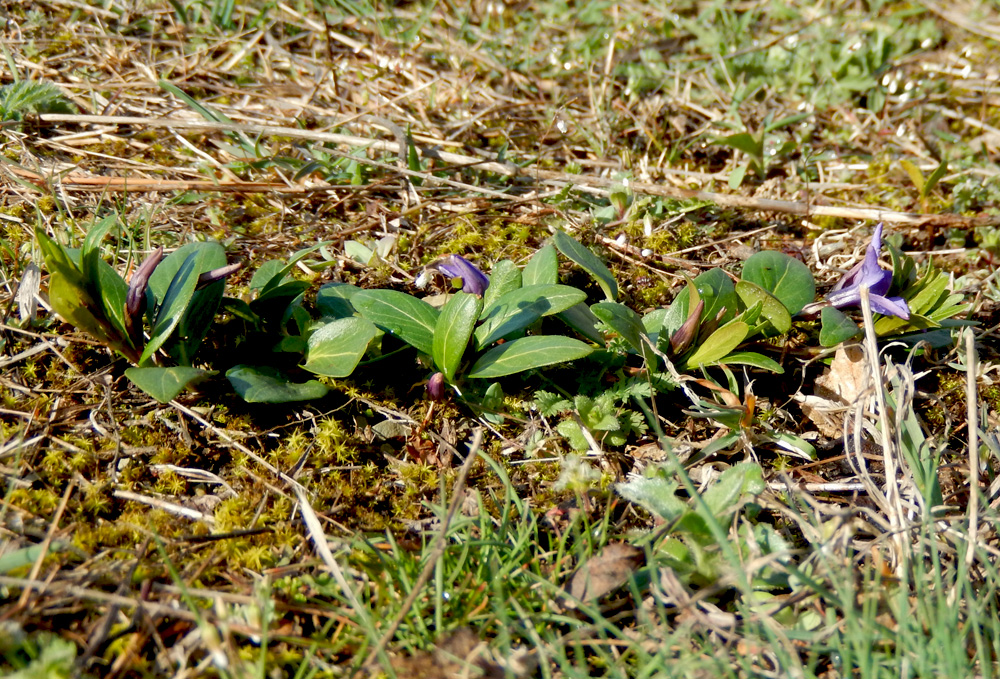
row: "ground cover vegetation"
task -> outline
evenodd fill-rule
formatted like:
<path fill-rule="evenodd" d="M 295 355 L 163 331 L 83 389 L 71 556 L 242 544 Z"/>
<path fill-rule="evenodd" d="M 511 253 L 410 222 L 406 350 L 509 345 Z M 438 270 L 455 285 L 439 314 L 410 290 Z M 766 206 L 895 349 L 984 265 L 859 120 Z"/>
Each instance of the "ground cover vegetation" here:
<path fill-rule="evenodd" d="M 1000 672 L 998 363 L 1000 219 L 998 62 L 1000 14 L 992 3 L 885 2 L 415 3 L 47 0 L 6 5 L 0 102 L 0 307 L 0 474 L 0 670 L 13 677 L 613 676 L 988 677 Z"/>

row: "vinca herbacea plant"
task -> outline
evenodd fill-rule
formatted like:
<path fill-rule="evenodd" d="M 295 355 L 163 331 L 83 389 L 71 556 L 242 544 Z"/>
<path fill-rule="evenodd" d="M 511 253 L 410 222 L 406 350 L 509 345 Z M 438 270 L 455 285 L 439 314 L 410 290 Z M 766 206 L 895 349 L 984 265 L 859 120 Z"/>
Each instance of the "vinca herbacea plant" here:
<path fill-rule="evenodd" d="M 365 289 L 346 283 L 328 282 L 309 297 L 310 284 L 290 275 L 299 263 L 319 271 L 329 263 L 309 260 L 330 245 L 324 242 L 299 251 L 285 261 L 267 261 L 251 276 L 249 299 L 224 298 L 224 280 L 240 266 L 228 263 L 223 246 L 215 242 L 188 243 L 166 256 L 159 248 L 137 267 L 128 284 L 101 256 L 101 244 L 118 223 L 114 217 L 93 224 L 79 249 L 62 246 L 39 229 L 35 232 L 49 272 L 49 302 L 60 317 L 96 338 L 134 365 L 125 375 L 157 400 L 170 401 L 186 387 L 223 370 L 238 395 L 251 402 L 285 402 L 321 398 L 329 392 L 331 382 L 372 366 L 382 370 L 397 361 L 416 361 L 427 370 L 427 394 L 434 400 L 453 394 L 482 403 L 500 404 L 503 394 L 499 379 L 585 358 L 607 370 L 638 370 L 671 381 L 663 370 L 702 371 L 707 367 L 741 365 L 777 373 L 783 372 L 775 342 L 790 332 L 796 320 L 821 311 L 820 343 L 828 347 L 858 335 L 858 325 L 840 309 L 858 305 L 861 287 L 868 287 L 880 337 L 926 337 L 961 322 L 951 318 L 965 310 L 961 295 L 947 292 L 947 277 L 930 267 L 919 277 L 913 260 L 889 245 L 893 270 L 881 268 L 882 226 L 877 227 L 864 258 L 817 304 L 814 278 L 805 263 L 781 252 L 761 251 L 748 258 L 738 278 L 717 267 L 688 281 L 670 305 L 641 314 L 618 301 L 618 283 L 598 255 L 560 230 L 521 267 L 511 260 L 496 261 L 488 276 L 469 260 L 454 253 L 430 267 L 451 281 L 443 304 L 392 289 Z M 242 322 L 260 350 L 251 363 L 209 366 L 196 363 L 195 354 L 222 310 L 230 322 Z M 559 254 L 588 273 L 604 299 L 590 302 L 588 290 L 559 283 Z M 622 432 L 638 429 L 606 397 L 594 412 L 598 422 Z M 563 399 L 552 399 L 554 416 L 583 412 Z M 761 435 L 774 441 L 781 438 L 770 430 Z M 316 376 L 302 381 L 299 372 Z"/>

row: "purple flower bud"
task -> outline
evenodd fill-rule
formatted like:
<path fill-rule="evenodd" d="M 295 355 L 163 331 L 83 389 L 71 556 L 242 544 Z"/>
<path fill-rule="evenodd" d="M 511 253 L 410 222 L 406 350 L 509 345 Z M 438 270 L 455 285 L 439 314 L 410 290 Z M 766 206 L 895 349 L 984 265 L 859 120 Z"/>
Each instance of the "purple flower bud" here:
<path fill-rule="evenodd" d="M 674 355 L 680 355 L 689 348 L 694 341 L 698 333 L 700 322 L 700 317 L 704 307 L 704 300 L 699 300 L 695 307 L 690 313 L 685 322 L 671 335 L 670 340 L 671 348 Z"/>
<path fill-rule="evenodd" d="M 430 378 L 426 386 L 426 391 L 429 398 L 433 401 L 442 401 L 445 397 L 445 378 L 442 372 L 436 372 Z"/>
<path fill-rule="evenodd" d="M 225 278 L 239 270 L 242 266 L 242 262 L 234 262 L 234 263 L 203 273 L 199 276 L 197 288 L 200 289 L 212 283 Z"/>
<path fill-rule="evenodd" d="M 838 282 L 827 296 L 827 300 L 836 308 L 861 305 L 861 288 L 867 286 L 872 309 L 880 314 L 896 316 L 908 320 L 910 315 L 906 301 L 900 297 L 885 298 L 892 281 L 892 272 L 882 269 L 878 262 L 881 245 L 883 223 L 878 223 L 863 260 L 854 267 Z"/>
<path fill-rule="evenodd" d="M 149 280 L 151 276 L 163 257 L 163 248 L 159 247 L 133 272 L 126 295 L 125 310 L 125 329 L 133 345 L 138 348 L 142 342 L 142 324 L 141 319 L 146 307 L 146 292 Z"/>
<path fill-rule="evenodd" d="M 487 276 L 468 260 L 458 255 L 451 255 L 437 264 L 438 270 L 448 277 L 461 280 L 463 292 L 482 296 L 488 287 L 490 282 Z"/>

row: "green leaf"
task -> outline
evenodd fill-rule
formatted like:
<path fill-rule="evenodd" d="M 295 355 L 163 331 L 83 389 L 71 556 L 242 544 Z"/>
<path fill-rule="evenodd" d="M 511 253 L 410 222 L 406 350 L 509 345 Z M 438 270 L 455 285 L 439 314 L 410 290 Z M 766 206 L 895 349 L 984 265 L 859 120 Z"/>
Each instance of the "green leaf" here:
<path fill-rule="evenodd" d="M 548 243 L 533 255 L 525 266 L 522 272 L 522 285 L 527 286 L 531 285 L 554 284 L 558 283 L 558 258 L 556 249 L 552 243 Z"/>
<path fill-rule="evenodd" d="M 131 345 L 125 329 L 125 304 L 128 286 L 119 274 L 106 261 L 98 260 L 96 264 L 97 274 L 95 287 L 100 297 L 100 303 L 105 317 L 111 324 L 121 339 L 121 343 Z"/>
<path fill-rule="evenodd" d="M 721 310 L 726 309 L 720 322 L 725 323 L 735 317 L 738 305 L 738 299 L 733 281 L 722 269 L 715 268 L 702 273 L 691 282 L 705 305 L 701 315 L 702 322 L 715 318 Z M 689 284 L 674 299 L 663 317 L 660 332 L 671 335 L 679 329 L 687 319 L 691 308 L 690 296 L 691 292 Z"/>
<path fill-rule="evenodd" d="M 718 361 L 719 363 L 728 365 L 732 364 L 741 365 L 747 365 L 770 371 L 779 374 L 783 374 L 784 370 L 776 361 L 757 352 L 733 352 Z"/>
<path fill-rule="evenodd" d="M 200 274 L 197 270 L 199 256 L 197 252 L 191 252 L 177 271 L 165 293 L 157 311 L 149 339 L 139 361 L 140 365 L 144 364 L 166 341 L 179 324 L 194 294 Z M 159 266 L 154 274 L 159 272 Z"/>
<path fill-rule="evenodd" d="M 439 315 L 439 311 L 426 302 L 405 293 L 391 290 L 361 290 L 351 296 L 351 303 L 363 317 L 425 354 L 432 355 L 435 330 Z"/>
<path fill-rule="evenodd" d="M 743 182 L 750 165 L 748 161 L 737 166 L 729 175 L 727 183 L 731 190 L 739 189 Z"/>
<path fill-rule="evenodd" d="M 927 178 L 921 191 L 921 197 L 926 198 L 943 176 L 947 173 L 948 167 L 947 161 L 942 161 L 932 172 Z"/>
<path fill-rule="evenodd" d="M 195 272 L 198 276 L 226 264 L 225 248 L 219 243 L 215 241 L 187 243 L 164 258 L 157 267 L 151 276 L 149 282 L 149 288 L 157 305 L 162 304 L 165 296 L 177 273 L 186 262 L 190 255 L 196 254 Z"/>
<path fill-rule="evenodd" d="M 49 285 L 49 302 L 53 310 L 64 320 L 77 328 L 86 332 L 102 343 L 114 345 L 116 338 L 113 330 L 100 314 L 98 305 L 83 286 L 70 280 L 59 270 L 50 270 Z"/>
<path fill-rule="evenodd" d="M 283 373 L 273 367 L 241 365 L 233 366 L 226 374 L 235 391 L 247 402 L 256 403 L 282 403 L 309 400 L 321 398 L 327 394 L 328 388 L 318 380 L 310 380 L 304 383 L 294 383 Z"/>
<path fill-rule="evenodd" d="M 71 543 L 63 540 L 53 540 L 48 545 L 42 544 L 35 544 L 0 554 L 0 575 L 6 575 L 13 571 L 23 568 L 30 567 L 47 553 L 61 552 L 70 548 Z M 69 674 L 56 673 L 48 674 L 40 669 L 37 675 L 20 674 L 22 679 L 28 679 L 32 676 L 42 678 L 69 676 Z M 12 649 L 13 644 L 4 650 Z M 7 642 L 13 641 L 8 636 Z M 10 679 L 12 675 L 8 675 L 8 679 Z"/>
<path fill-rule="evenodd" d="M 915 186 L 922 197 L 925 195 L 924 190 L 925 184 L 925 180 L 921 171 L 917 165 L 910 161 L 906 160 L 901 160 L 900 165 L 906 172 L 914 186 Z"/>
<path fill-rule="evenodd" d="M 483 305 L 482 299 L 477 296 L 458 291 L 445 303 L 435 324 L 431 353 L 435 364 L 449 382 L 453 382 L 466 350 Z"/>
<path fill-rule="evenodd" d="M 506 259 L 496 262 L 489 277 L 490 282 L 483 297 L 484 301 L 484 307 L 489 307 L 499 298 L 522 287 L 522 274 L 513 261 Z"/>
<path fill-rule="evenodd" d="M 746 261 L 742 274 L 744 280 L 754 283 L 770 293 L 785 305 L 789 314 L 794 316 L 815 299 L 815 284 L 812 274 L 804 263 L 784 253 L 772 251 L 762 251 L 753 255 Z"/>
<path fill-rule="evenodd" d="M 739 150 L 753 158 L 762 158 L 764 151 L 762 134 L 759 139 L 750 133 L 744 132 L 726 136 L 719 139 L 715 143 Z"/>
<path fill-rule="evenodd" d="M 365 319 L 356 317 L 349 317 L 335 320 L 320 327 L 309 336 L 304 367 L 307 371 L 334 378 L 342 378 L 351 374 L 364 355 L 370 342 L 378 332 L 374 324 Z"/>
<path fill-rule="evenodd" d="M 572 361 L 589 355 L 595 348 L 591 345 L 571 338 L 559 336 L 531 336 L 514 340 L 493 348 L 481 356 L 472 367 L 468 375 L 471 378 L 495 378 L 558 363 Z"/>
<path fill-rule="evenodd" d="M 618 293 L 618 288 L 616 280 L 605 264 L 587 248 L 564 232 L 556 230 L 553 241 L 555 245 L 564 255 L 587 271 L 598 283 L 604 292 L 607 300 L 614 301 Z"/>
<path fill-rule="evenodd" d="M 674 480 L 665 478 L 662 474 L 658 473 L 654 475 L 634 478 L 629 481 L 615 484 L 615 489 L 625 500 L 639 505 L 667 522 L 672 522 L 689 512 L 689 507 L 677 494 L 680 484 Z"/>
<path fill-rule="evenodd" d="M 101 259 L 100 244 L 109 232 L 118 224 L 117 217 L 113 215 L 91 225 L 81 247 L 81 269 L 86 280 L 93 285 L 98 277 L 97 264 Z"/>
<path fill-rule="evenodd" d="M 645 331 L 642 318 L 633 310 L 623 305 L 613 302 L 601 302 L 590 306 L 594 315 L 609 326 L 617 333 L 641 356 L 650 368 L 654 368 L 657 364 L 657 357 L 652 348 L 641 338 Z"/>
<path fill-rule="evenodd" d="M 82 272 L 70 256 L 68 249 L 49 237 L 41 227 L 36 227 L 35 232 L 36 239 L 42 252 L 46 267 L 51 272 L 59 272 L 71 283 L 82 286 L 84 280 Z"/>
<path fill-rule="evenodd" d="M 739 502 L 749 496 L 754 496 L 763 492 L 766 488 L 761 467 L 757 463 L 743 462 L 737 464 L 722 472 L 716 481 L 704 492 L 702 496 L 710 512 L 722 522 L 737 509 Z"/>
<path fill-rule="evenodd" d="M 685 366 L 692 367 L 701 365 L 718 363 L 721 359 L 730 354 L 738 345 L 744 341 L 749 333 L 749 326 L 741 321 L 732 321 L 718 329 L 702 343 L 685 362 Z"/>
<path fill-rule="evenodd" d="M 269 260 L 261 264 L 252 276 L 249 286 L 250 290 L 261 290 L 274 278 L 283 276 L 284 263 L 278 260 Z"/>
<path fill-rule="evenodd" d="M 582 302 L 586 297 L 586 293 L 576 288 L 563 285 L 531 285 L 514 290 L 496 299 L 492 304 L 486 303 L 480 316 L 481 322 L 475 333 L 477 348 L 481 348 L 527 327 L 542 317 L 562 312 Z"/>
<path fill-rule="evenodd" d="M 173 367 L 133 367 L 126 370 L 125 375 L 134 385 L 156 400 L 162 403 L 168 403 L 179 395 L 184 389 L 217 373 L 217 371 L 204 370 L 185 366 Z"/>
<path fill-rule="evenodd" d="M 599 344 L 603 344 L 605 339 L 600 331 L 596 327 L 599 320 L 585 303 L 582 302 L 558 314 L 557 317 L 578 333 L 590 340 Z"/>
<path fill-rule="evenodd" d="M 832 347 L 855 337 L 861 333 L 861 328 L 850 318 L 837 308 L 830 306 L 823 308 L 821 312 L 821 328 L 819 338 L 822 347 Z"/>
<path fill-rule="evenodd" d="M 344 283 L 329 283 L 320 287 L 316 295 L 316 306 L 322 316 L 330 318 L 344 318 L 354 315 L 355 309 L 351 301 L 354 296 L 362 290 L 358 286 Z"/>
<path fill-rule="evenodd" d="M 742 280 L 736 283 L 736 292 L 746 307 L 751 308 L 761 303 L 761 314 L 770 324 L 778 334 L 784 334 L 790 331 L 792 321 L 790 313 L 782 302 L 758 285 L 746 280 Z M 765 333 L 768 337 L 771 333 Z"/>

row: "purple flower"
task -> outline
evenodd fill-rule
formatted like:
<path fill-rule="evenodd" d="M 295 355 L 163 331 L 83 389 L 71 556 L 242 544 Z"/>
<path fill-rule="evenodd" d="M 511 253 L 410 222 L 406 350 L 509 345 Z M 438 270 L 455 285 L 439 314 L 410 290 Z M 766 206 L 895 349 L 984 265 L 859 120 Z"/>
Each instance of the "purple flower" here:
<path fill-rule="evenodd" d="M 460 280 L 463 292 L 480 296 L 484 294 L 489 285 L 489 278 L 468 260 L 458 255 L 451 255 L 437 264 L 437 269 L 450 278 Z"/>
<path fill-rule="evenodd" d="M 426 392 L 429 398 L 433 401 L 440 401 L 444 400 L 446 394 L 445 389 L 445 378 L 442 372 L 435 372 L 430 378 L 426 386 Z"/>
<path fill-rule="evenodd" d="M 892 281 L 892 272 L 882 269 L 878 263 L 883 225 L 879 223 L 868 246 L 864 260 L 851 269 L 834 287 L 827 297 L 831 305 L 838 308 L 861 304 L 861 288 L 867 286 L 872 309 L 880 314 L 895 316 L 908 320 L 910 315 L 906 301 L 900 297 L 885 298 Z"/>

